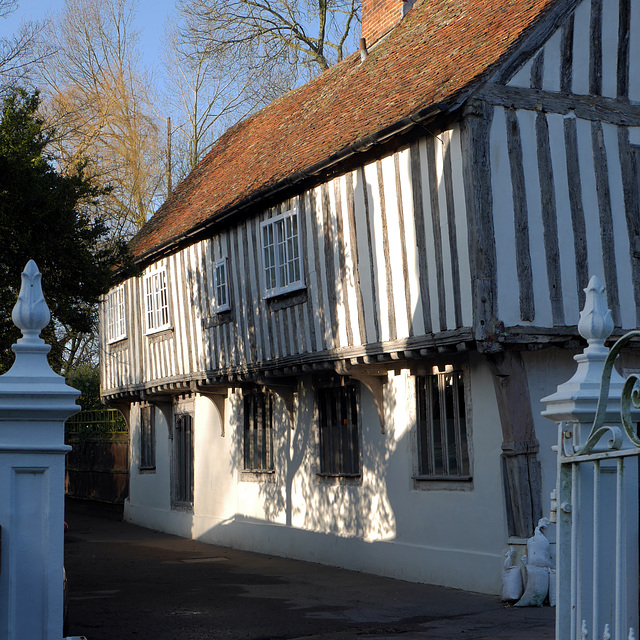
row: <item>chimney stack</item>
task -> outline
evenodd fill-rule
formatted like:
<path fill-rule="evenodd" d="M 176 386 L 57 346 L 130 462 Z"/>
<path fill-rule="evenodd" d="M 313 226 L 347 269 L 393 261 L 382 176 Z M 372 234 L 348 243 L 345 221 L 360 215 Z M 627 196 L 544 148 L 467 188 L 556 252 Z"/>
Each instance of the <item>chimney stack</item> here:
<path fill-rule="evenodd" d="M 413 5 L 416 0 L 362 0 L 362 37 L 365 39 L 368 47 L 401 21 L 404 16 Z"/>

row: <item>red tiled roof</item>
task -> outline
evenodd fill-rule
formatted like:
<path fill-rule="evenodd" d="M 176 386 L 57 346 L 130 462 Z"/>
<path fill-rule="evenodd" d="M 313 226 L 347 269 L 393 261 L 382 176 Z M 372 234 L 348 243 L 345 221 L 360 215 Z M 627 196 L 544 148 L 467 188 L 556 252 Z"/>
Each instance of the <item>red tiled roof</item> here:
<path fill-rule="evenodd" d="M 430 106 L 440 103 L 452 106 L 510 54 L 528 32 L 562 0 L 423 0 L 416 4 L 399 25 L 376 45 L 362 64 L 358 52 L 331 68 L 305 85 L 284 95 L 257 113 L 229 129 L 217 142 L 208 154 L 143 228 L 131 243 L 133 254 L 139 259 L 151 254 L 203 224 L 229 212 L 236 205 L 297 173 L 325 160 L 337 152 Z"/>

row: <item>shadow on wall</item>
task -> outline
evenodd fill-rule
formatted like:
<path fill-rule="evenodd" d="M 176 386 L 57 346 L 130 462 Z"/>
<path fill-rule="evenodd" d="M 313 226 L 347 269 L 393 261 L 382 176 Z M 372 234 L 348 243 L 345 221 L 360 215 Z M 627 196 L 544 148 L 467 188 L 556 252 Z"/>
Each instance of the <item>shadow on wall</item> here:
<path fill-rule="evenodd" d="M 242 483 L 243 465 L 242 446 L 244 425 L 239 422 L 241 412 L 232 412 L 237 418 L 228 425 L 233 438 L 232 475 L 239 478 L 240 508 L 246 507 L 247 513 L 237 513 L 220 526 L 230 527 L 235 523 L 261 522 L 325 535 L 371 540 L 392 540 L 396 533 L 396 520 L 388 489 L 388 472 L 389 464 L 398 447 L 405 445 L 396 441 L 393 426 L 394 401 L 391 393 L 387 393 L 387 434 L 382 433 L 370 392 L 361 385 L 360 392 L 364 401 L 358 406 L 367 408 L 359 413 L 361 477 L 352 479 L 325 478 L 318 475 L 318 444 L 313 393 L 310 379 L 306 379 L 297 386 L 295 407 L 296 423 L 292 429 L 284 403 L 277 395 L 274 414 L 281 419 L 274 420 L 274 470 L 273 481 L 260 481 L 256 491 L 258 498 L 251 502 L 250 491 L 254 483 Z M 243 496 L 243 486 L 249 490 Z"/>

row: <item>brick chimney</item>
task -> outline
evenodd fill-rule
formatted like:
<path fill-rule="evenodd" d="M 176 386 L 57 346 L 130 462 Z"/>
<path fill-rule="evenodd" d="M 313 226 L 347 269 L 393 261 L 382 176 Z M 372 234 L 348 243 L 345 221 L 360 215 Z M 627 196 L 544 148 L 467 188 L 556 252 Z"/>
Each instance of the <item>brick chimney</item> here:
<path fill-rule="evenodd" d="M 362 0 L 362 37 L 365 38 L 367 46 L 372 44 L 393 27 L 401 21 L 404 16 L 414 3 L 415 0 Z"/>

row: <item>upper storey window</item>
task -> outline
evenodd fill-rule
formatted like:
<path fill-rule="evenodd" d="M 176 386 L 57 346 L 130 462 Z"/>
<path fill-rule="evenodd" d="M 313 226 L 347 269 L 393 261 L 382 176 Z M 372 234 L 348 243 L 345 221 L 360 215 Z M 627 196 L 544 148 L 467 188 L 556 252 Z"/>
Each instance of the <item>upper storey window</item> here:
<path fill-rule="evenodd" d="M 145 276 L 144 281 L 145 310 L 146 324 L 146 333 L 154 333 L 170 327 L 168 298 L 167 275 L 164 267 L 151 272 Z"/>
<path fill-rule="evenodd" d="M 265 295 L 269 297 L 295 290 L 302 288 L 304 284 L 301 261 L 301 239 L 299 231 L 298 210 L 292 209 L 280 215 L 264 221 L 261 226 Z"/>
<path fill-rule="evenodd" d="M 215 293 L 214 308 L 215 312 L 222 312 L 230 309 L 227 263 L 227 258 L 222 258 L 214 263 L 214 283 Z"/>
<path fill-rule="evenodd" d="M 127 338 L 126 327 L 125 304 L 125 292 L 124 285 L 120 285 L 108 293 L 106 304 L 107 330 L 107 340 L 109 344 Z"/>

